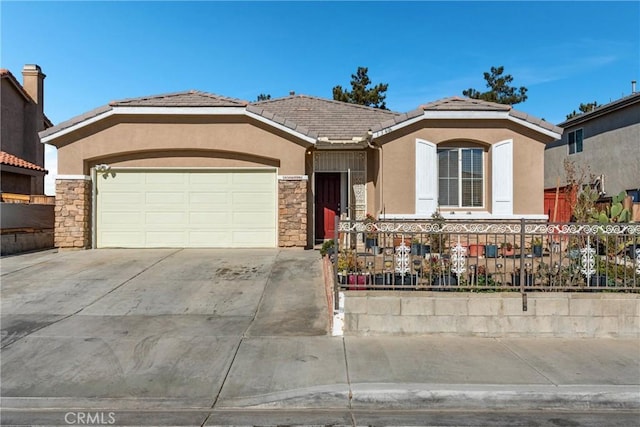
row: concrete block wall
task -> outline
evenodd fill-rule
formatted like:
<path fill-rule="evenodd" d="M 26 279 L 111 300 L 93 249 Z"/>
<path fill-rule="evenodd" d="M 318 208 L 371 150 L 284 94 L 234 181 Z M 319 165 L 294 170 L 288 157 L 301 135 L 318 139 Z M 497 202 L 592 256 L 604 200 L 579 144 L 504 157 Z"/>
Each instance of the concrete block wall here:
<path fill-rule="evenodd" d="M 640 294 L 610 293 L 527 293 L 527 311 L 523 311 L 522 295 L 517 293 L 388 292 L 349 291 L 344 293 L 344 335 L 400 334 L 404 335 L 437 334 L 494 337 L 631 337 L 640 338 Z"/>
<path fill-rule="evenodd" d="M 278 218 L 279 234 L 278 238 L 280 247 L 307 247 L 307 179 L 300 177 L 295 179 L 290 178 L 286 179 L 279 179 L 278 184 L 278 211 Z"/>
<path fill-rule="evenodd" d="M 54 232 L 52 228 L 48 230 L 37 230 L 30 232 L 14 232 L 4 233 L 1 235 L 0 248 L 0 255 L 4 256 L 38 250 L 54 248 Z"/>

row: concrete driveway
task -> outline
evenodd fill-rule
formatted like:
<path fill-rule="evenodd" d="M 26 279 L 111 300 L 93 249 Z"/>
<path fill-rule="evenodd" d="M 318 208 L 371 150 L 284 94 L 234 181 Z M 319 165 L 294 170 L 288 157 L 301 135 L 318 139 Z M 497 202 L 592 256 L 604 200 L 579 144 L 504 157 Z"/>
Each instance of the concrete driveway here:
<path fill-rule="evenodd" d="M 1 259 L 2 336 L 0 425 L 169 425 L 192 426 L 249 425 L 544 425 L 619 426 L 636 425 L 640 412 L 639 340 L 635 339 L 574 339 L 488 338 L 447 336 L 357 336 L 335 337 L 327 336 L 327 312 L 320 257 L 316 251 L 286 250 L 100 250 L 22 255 Z"/>
<path fill-rule="evenodd" d="M 270 353 L 275 338 L 297 337 L 296 341 L 307 337 L 327 334 L 327 309 L 321 273 L 321 261 L 317 252 L 297 250 L 211 250 L 160 249 L 156 250 L 100 250 L 65 252 L 50 251 L 1 259 L 2 369 L 2 408 L 90 408 L 113 407 L 116 400 L 119 410 L 152 408 L 211 409 L 218 400 L 221 389 L 243 340 L 251 337 L 250 351 Z M 288 346 L 305 353 L 304 346 L 287 342 Z M 342 345 L 336 341 L 341 358 Z M 240 359 L 238 370 L 245 370 Z"/>

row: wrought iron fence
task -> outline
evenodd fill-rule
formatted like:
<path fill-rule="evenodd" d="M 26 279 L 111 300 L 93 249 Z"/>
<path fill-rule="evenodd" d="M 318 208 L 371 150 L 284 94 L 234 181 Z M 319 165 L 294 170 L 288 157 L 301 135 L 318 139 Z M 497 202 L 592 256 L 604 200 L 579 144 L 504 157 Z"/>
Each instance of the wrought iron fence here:
<path fill-rule="evenodd" d="M 596 224 L 552 223 L 528 221 L 481 221 L 468 222 L 438 219 L 426 221 L 338 221 L 332 256 L 335 275 L 336 290 L 428 290 L 481 292 L 502 291 L 526 292 L 531 291 L 591 291 L 640 292 L 640 224 Z"/>

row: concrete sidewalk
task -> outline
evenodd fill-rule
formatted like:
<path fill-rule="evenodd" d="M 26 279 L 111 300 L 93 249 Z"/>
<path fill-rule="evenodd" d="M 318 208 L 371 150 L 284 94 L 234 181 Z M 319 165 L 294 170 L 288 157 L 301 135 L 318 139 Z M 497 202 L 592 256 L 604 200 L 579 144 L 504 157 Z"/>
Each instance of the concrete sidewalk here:
<path fill-rule="evenodd" d="M 153 251 L 96 251 L 34 254 L 2 259 L 2 378 L 1 389 L 2 425 L 68 425 L 67 413 L 113 414 L 115 425 L 525 425 L 485 418 L 508 412 L 539 423 L 572 414 L 584 425 L 626 425 L 640 417 L 640 339 L 504 339 L 443 336 L 387 337 L 328 337 L 326 311 L 319 255 L 313 251 L 251 251 L 157 250 Z M 451 414 L 471 413 L 466 422 Z"/>

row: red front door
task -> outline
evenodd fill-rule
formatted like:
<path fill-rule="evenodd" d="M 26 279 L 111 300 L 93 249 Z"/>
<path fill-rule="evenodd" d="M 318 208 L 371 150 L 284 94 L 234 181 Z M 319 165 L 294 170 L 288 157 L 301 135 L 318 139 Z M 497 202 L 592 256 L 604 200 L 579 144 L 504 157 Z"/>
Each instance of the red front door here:
<path fill-rule="evenodd" d="M 315 232 L 317 240 L 332 239 L 335 237 L 335 216 L 340 214 L 340 173 L 316 173 L 316 191 L 315 204 L 316 208 Z"/>

